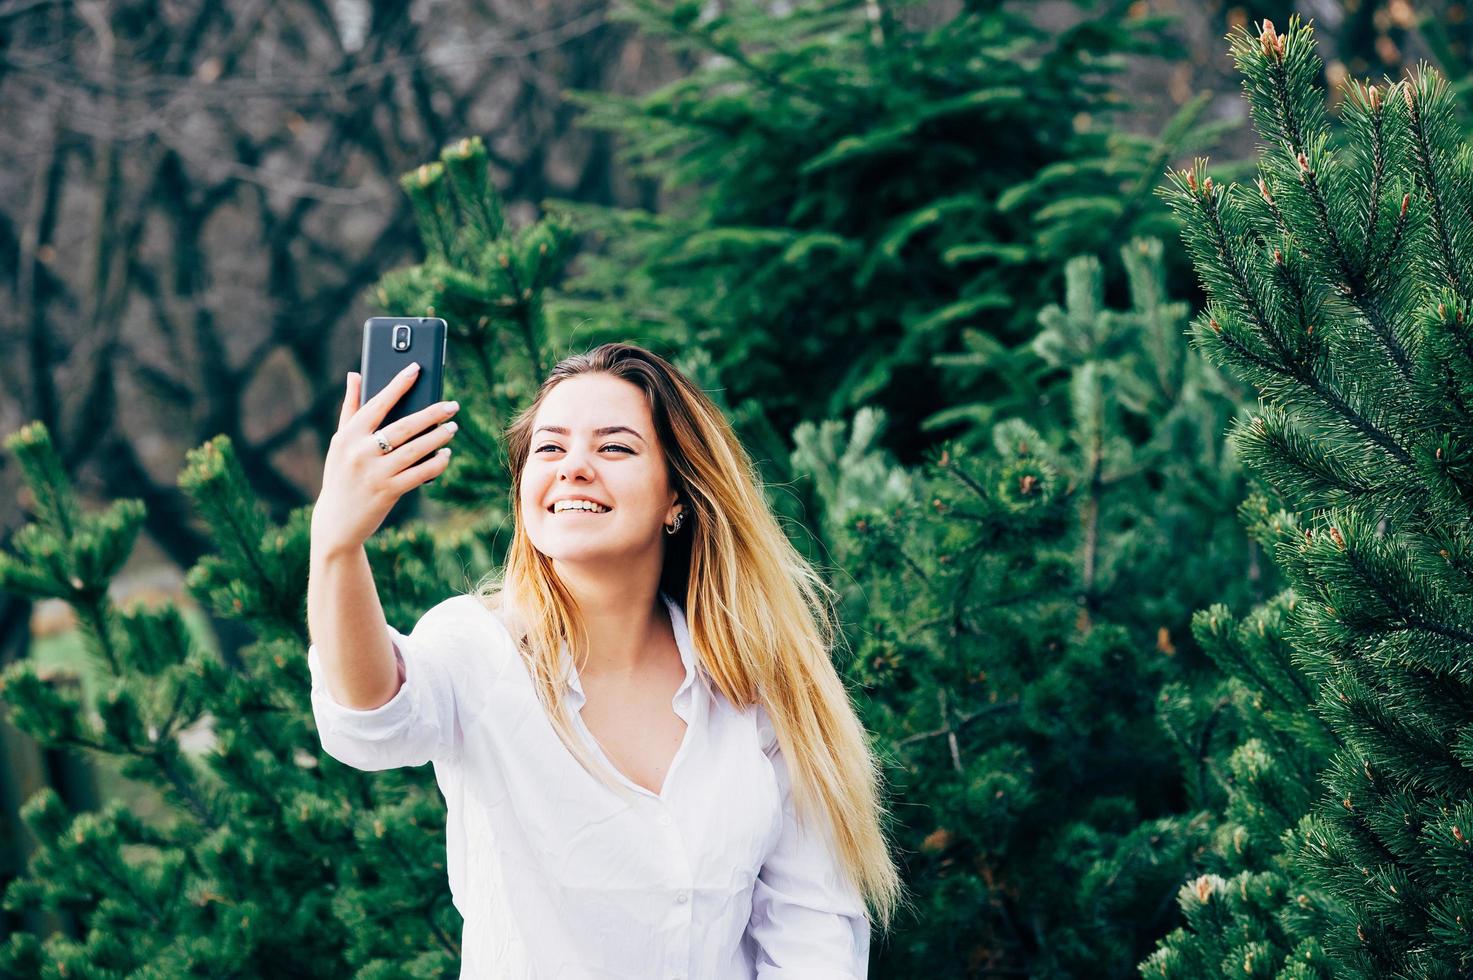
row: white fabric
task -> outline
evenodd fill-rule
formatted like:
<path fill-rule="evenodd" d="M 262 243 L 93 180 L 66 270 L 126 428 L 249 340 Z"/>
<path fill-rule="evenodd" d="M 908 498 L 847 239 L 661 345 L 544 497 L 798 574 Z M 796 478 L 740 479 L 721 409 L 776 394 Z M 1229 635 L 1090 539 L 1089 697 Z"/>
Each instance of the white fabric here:
<path fill-rule="evenodd" d="M 795 824 L 787 770 L 767 713 L 760 705 L 740 711 L 719 694 L 694 650 L 683 610 L 663 592 L 687 675 L 671 705 L 688 727 L 658 796 L 619 774 L 638 802 L 631 805 L 587 773 L 559 740 L 533 690 L 526 668 L 502 622 L 473 596 L 457 595 L 427 611 L 408 636 L 390 627 L 404 682 L 392 700 L 368 712 L 346 708 L 328 695 L 316 644 L 308 646 L 312 706 L 324 752 L 347 765 L 369 771 L 431 763 L 447 806 L 447 868 L 454 904 L 464 919 L 461 978 L 475 980 L 631 980 L 867 980 L 870 927 L 861 898 L 843 873 L 825 836 Z M 564 643 L 563 656 L 575 727 L 598 759 L 607 759 L 582 720 L 583 690 Z"/>

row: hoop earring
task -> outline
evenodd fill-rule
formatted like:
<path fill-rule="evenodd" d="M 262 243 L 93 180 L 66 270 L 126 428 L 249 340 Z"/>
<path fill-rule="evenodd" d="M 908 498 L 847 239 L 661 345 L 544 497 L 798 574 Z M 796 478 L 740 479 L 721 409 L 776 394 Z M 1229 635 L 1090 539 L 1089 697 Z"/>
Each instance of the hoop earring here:
<path fill-rule="evenodd" d="M 681 510 L 675 517 L 673 525 L 666 525 L 664 529 L 667 534 L 673 535 L 679 531 L 685 519 L 685 511 Z"/>

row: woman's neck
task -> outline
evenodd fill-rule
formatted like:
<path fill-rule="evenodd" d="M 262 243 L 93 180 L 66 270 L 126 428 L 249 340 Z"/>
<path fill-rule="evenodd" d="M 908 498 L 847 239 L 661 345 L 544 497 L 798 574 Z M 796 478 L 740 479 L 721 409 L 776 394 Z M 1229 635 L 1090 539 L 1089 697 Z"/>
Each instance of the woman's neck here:
<path fill-rule="evenodd" d="M 664 602 L 659 595 L 657 582 L 590 583 L 577 577 L 562 575 L 563 584 L 572 593 L 587 630 L 587 659 L 579 678 L 626 679 L 645 672 L 647 668 L 665 662 L 673 645 L 673 628 Z M 578 663 L 578 652 L 574 650 L 574 659 Z"/>

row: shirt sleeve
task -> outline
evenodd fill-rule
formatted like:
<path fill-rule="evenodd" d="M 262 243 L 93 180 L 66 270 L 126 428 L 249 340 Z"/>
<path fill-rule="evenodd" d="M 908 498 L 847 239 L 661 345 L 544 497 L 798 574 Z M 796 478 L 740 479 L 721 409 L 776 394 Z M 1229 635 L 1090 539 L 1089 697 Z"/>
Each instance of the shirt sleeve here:
<path fill-rule="evenodd" d="M 324 671 L 317 644 L 309 644 L 308 663 L 311 680 L 311 705 L 324 753 L 344 764 L 367 772 L 423 764 L 428 761 L 446 758 L 459 751 L 461 731 L 453 663 L 458 651 L 458 635 L 445 602 L 425 613 L 408 636 L 391 626 L 387 627 L 398 665 L 402 685 L 393 697 L 381 706 L 367 710 L 352 709 L 334 700 L 324 681 Z"/>
<path fill-rule="evenodd" d="M 758 704 L 758 730 L 763 750 L 770 760 L 780 791 L 783 827 L 779 839 L 766 858 L 754 884 L 753 907 L 746 934 L 756 947 L 756 980 L 867 980 L 871 926 L 861 896 L 849 882 L 825 835 L 813 826 L 797 826 L 788 768 L 765 709 Z"/>

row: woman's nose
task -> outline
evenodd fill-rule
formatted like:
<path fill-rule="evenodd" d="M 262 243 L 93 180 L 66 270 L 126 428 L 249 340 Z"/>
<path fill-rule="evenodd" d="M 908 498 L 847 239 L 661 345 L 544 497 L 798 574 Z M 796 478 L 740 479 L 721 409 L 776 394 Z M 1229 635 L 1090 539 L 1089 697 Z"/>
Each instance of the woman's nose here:
<path fill-rule="evenodd" d="M 578 476 L 587 476 L 591 474 L 591 462 L 585 454 L 569 452 L 565 454 L 558 467 L 558 473 L 559 479 L 571 479 Z"/>

